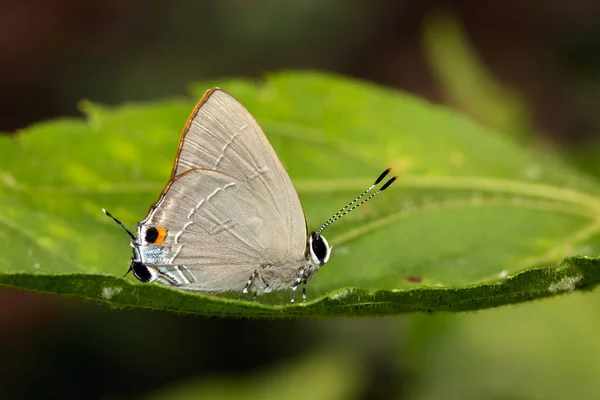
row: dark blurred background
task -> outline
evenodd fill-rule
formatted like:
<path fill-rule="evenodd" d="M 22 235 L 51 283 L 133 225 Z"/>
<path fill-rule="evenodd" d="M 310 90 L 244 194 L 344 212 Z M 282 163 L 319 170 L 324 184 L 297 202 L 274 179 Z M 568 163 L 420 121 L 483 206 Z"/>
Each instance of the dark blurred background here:
<path fill-rule="evenodd" d="M 591 0 L 469 1 L 266 0 L 174 1 L 128 0 L 0 0 L 0 130 L 8 134 L 38 121 L 77 114 L 80 99 L 109 104 L 185 95 L 187 83 L 222 77 L 260 77 L 271 71 L 283 69 L 317 69 L 344 74 L 421 95 L 429 100 L 451 106 L 499 130 L 513 130 L 517 138 L 525 134 L 569 148 L 596 142 L 600 125 L 600 2 Z M 576 310 L 592 331 L 600 323 L 588 298 L 577 295 L 480 313 L 359 320 L 244 321 L 177 316 L 158 312 L 120 311 L 55 297 L 4 289 L 0 291 L 0 399 L 56 398 L 81 399 L 238 397 L 260 393 L 262 398 L 480 398 L 499 399 L 562 398 L 560 390 L 542 396 L 530 387 L 575 372 L 563 365 L 583 365 L 589 374 L 600 372 L 600 348 L 583 332 L 552 329 L 551 319 L 566 323 Z M 565 353 L 555 350 L 576 340 L 591 345 Z M 532 380 L 515 379 L 511 374 L 530 373 L 538 367 L 538 372 Z M 506 328 L 517 325 L 519 332 L 536 332 L 535 338 L 511 333 Z M 453 73 L 454 68 L 475 72 L 468 77 Z M 491 103 L 486 109 L 479 100 L 482 92 Z M 587 383 L 579 388 L 597 399 Z"/>

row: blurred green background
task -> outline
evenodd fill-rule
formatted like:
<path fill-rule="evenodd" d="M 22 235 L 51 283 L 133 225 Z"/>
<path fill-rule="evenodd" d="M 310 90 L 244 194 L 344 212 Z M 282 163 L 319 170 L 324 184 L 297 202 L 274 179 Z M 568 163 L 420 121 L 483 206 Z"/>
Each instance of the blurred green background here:
<path fill-rule="evenodd" d="M 267 72 L 282 69 L 319 69 L 344 74 L 413 93 L 454 108 L 546 155 L 566 157 L 581 168 L 599 175 L 598 134 L 600 127 L 600 4 L 591 0 L 506 2 L 320 0 L 130 1 L 0 0 L 0 131 L 14 131 L 37 121 L 65 115 L 79 115 L 77 104 L 83 98 L 110 105 L 186 94 L 188 83 L 234 76 L 259 78 Z M 542 301 L 473 313 L 424 315 L 366 320 L 320 320 L 252 321 L 177 316 L 158 312 L 118 311 L 91 304 L 15 290 L 0 289 L 0 399 L 119 399 L 274 398 L 323 399 L 600 399 L 599 293 L 578 293 Z"/>

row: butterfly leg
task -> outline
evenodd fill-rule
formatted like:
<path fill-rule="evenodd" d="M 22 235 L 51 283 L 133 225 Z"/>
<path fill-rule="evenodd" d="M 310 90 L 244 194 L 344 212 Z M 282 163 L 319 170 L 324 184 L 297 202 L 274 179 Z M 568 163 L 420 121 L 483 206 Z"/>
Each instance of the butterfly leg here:
<path fill-rule="evenodd" d="M 292 291 L 291 304 L 294 304 L 295 302 L 295 297 L 296 291 L 298 287 L 302 282 L 305 278 L 306 280 L 304 273 L 304 269 L 301 269 L 298 276 L 295 281 L 293 286 L 292 287 Z"/>
<path fill-rule="evenodd" d="M 244 295 L 248 293 L 249 289 L 249 288 L 252 284 L 254 280 L 257 276 L 258 274 L 258 270 L 255 270 L 250 277 L 240 295 L 238 301 L 243 299 Z"/>
<path fill-rule="evenodd" d="M 302 292 L 303 298 L 303 302 L 306 302 L 307 298 L 306 291 L 307 282 L 307 278 L 304 278 L 303 281 L 303 294 Z"/>

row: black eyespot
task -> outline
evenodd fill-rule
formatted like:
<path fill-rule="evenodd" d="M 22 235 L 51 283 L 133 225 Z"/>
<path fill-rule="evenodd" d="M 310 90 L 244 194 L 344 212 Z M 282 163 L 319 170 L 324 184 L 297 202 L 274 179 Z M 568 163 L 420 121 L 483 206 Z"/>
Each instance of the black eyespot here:
<path fill-rule="evenodd" d="M 312 250 L 314 254 L 322 264 L 323 264 L 329 250 L 326 244 L 321 236 L 314 232 L 311 235 L 312 240 L 311 247 L 312 245 Z"/>
<path fill-rule="evenodd" d="M 152 279 L 152 275 L 148 267 L 147 267 L 140 262 L 138 261 L 132 261 L 131 266 L 132 270 L 135 277 L 142 282 L 148 282 Z"/>
<path fill-rule="evenodd" d="M 152 244 L 156 242 L 158 238 L 159 234 L 159 232 L 156 227 L 151 227 L 146 230 L 145 235 L 145 241 Z"/>

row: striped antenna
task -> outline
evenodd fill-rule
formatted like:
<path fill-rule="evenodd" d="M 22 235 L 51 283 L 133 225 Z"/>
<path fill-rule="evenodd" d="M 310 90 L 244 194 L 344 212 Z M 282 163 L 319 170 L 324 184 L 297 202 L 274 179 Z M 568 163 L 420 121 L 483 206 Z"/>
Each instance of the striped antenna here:
<path fill-rule="evenodd" d="M 373 184 L 353 200 L 341 209 L 334 215 L 325 222 L 316 233 L 319 234 L 326 228 L 331 224 L 350 212 L 357 208 L 361 206 L 386 189 L 399 177 L 395 176 L 390 178 L 383 186 L 366 198 L 359 203 L 354 204 L 362 198 L 384 179 L 391 170 L 391 168 L 388 168 L 380 174 Z"/>

